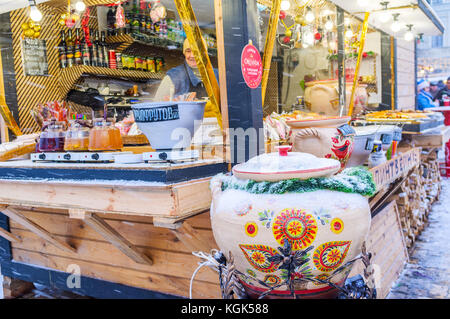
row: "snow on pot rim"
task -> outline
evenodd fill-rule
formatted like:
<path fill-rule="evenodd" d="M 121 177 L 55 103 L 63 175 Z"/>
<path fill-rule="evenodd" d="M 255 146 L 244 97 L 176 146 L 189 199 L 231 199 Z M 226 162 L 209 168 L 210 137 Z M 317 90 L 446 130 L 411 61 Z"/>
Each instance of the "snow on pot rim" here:
<path fill-rule="evenodd" d="M 167 102 L 149 102 L 132 104 L 132 108 L 135 120 L 139 129 L 144 133 L 153 148 L 157 150 L 184 149 L 188 148 L 196 131 L 200 126 L 203 119 L 205 105 L 207 101 L 186 102 L 182 101 L 171 101 Z"/>
<path fill-rule="evenodd" d="M 323 158 L 319 158 L 311 154 L 296 152 L 288 152 L 291 146 L 279 146 L 279 153 L 268 153 L 257 156 L 244 163 L 233 166 L 233 175 L 242 180 L 250 179 L 256 181 L 265 181 L 272 182 L 296 178 L 299 179 L 306 179 L 316 177 L 330 176 L 336 173 L 341 169 L 341 165 L 339 161 L 333 159 Z"/>

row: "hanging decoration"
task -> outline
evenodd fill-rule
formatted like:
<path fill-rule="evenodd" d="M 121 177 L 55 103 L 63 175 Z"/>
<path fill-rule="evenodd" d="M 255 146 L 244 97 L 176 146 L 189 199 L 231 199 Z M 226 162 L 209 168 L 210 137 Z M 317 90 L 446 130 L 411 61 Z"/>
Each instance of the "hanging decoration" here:
<path fill-rule="evenodd" d="M 70 0 L 68 0 L 67 11 L 61 15 L 59 22 L 62 26 L 65 26 L 70 29 L 74 27 L 77 22 L 80 18 L 79 14 L 75 13 L 77 12 L 71 8 L 71 4 Z"/>
<path fill-rule="evenodd" d="M 121 4 L 119 2 L 119 4 L 116 11 L 116 27 L 120 29 L 125 27 L 125 17 L 124 10 Z"/>
<path fill-rule="evenodd" d="M 167 12 L 166 8 L 161 4 L 159 0 L 155 0 L 151 5 L 151 7 L 150 16 L 153 23 L 156 23 L 166 18 Z"/>
<path fill-rule="evenodd" d="M 90 48 L 92 45 L 92 43 L 90 39 L 89 22 L 90 16 L 90 9 L 88 8 L 86 8 L 81 21 L 82 29 L 84 33 L 85 41 Z"/>
<path fill-rule="evenodd" d="M 30 19 L 28 22 L 24 22 L 21 27 L 24 33 L 23 32 L 23 37 L 30 38 L 39 38 L 41 29 L 41 26 L 36 23 Z"/>

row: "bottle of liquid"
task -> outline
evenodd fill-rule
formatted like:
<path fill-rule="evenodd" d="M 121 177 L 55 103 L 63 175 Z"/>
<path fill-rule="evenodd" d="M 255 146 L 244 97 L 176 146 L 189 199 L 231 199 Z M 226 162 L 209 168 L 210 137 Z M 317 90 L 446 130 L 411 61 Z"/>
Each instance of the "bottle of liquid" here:
<path fill-rule="evenodd" d="M 80 29 L 76 29 L 76 33 L 74 45 L 74 55 L 75 65 L 81 65 L 82 63 L 82 50 L 80 38 Z"/>
<path fill-rule="evenodd" d="M 140 28 L 139 9 L 137 5 L 137 1 L 135 0 L 133 6 L 133 19 L 131 23 L 131 29 L 132 33 L 139 33 Z"/>
<path fill-rule="evenodd" d="M 103 59 L 103 65 L 104 67 L 108 67 L 109 65 L 109 60 L 108 47 L 107 47 L 105 31 L 102 31 L 101 34 L 101 44 Z"/>
<path fill-rule="evenodd" d="M 113 36 L 114 34 L 114 33 L 115 14 L 112 7 L 110 7 L 107 13 L 107 19 L 106 17 L 107 23 L 107 35 L 109 36 Z"/>
<path fill-rule="evenodd" d="M 95 35 L 94 48 L 96 50 L 97 54 L 97 66 L 102 67 L 104 67 L 105 66 L 103 53 L 103 49 L 99 40 L 99 31 L 96 31 Z"/>
<path fill-rule="evenodd" d="M 83 38 L 81 46 L 82 48 L 82 64 L 87 66 L 91 65 L 91 61 L 90 50 L 85 38 Z"/>
<path fill-rule="evenodd" d="M 65 33 L 63 29 L 61 32 L 61 41 L 58 46 L 58 47 L 60 66 L 62 69 L 67 68 L 67 53 L 66 42 Z"/>
<path fill-rule="evenodd" d="M 91 46 L 90 49 L 91 62 L 91 66 L 99 66 L 98 47 L 98 37 L 97 33 L 96 33 L 94 41 Z"/>
<path fill-rule="evenodd" d="M 71 67 L 75 64 L 74 53 L 74 43 L 72 31 L 70 28 L 68 31 L 68 36 L 66 41 L 67 55 L 67 67 Z"/>

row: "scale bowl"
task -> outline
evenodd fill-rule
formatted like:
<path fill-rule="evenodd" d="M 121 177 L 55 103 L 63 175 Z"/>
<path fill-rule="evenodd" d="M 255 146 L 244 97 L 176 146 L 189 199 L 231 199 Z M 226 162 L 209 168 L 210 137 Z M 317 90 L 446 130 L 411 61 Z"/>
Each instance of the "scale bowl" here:
<path fill-rule="evenodd" d="M 149 141 L 152 148 L 159 150 L 185 149 L 189 147 L 192 139 L 196 131 L 202 123 L 206 101 L 198 102 L 157 102 L 133 104 L 132 107 L 134 117 L 139 129 L 143 132 Z"/>

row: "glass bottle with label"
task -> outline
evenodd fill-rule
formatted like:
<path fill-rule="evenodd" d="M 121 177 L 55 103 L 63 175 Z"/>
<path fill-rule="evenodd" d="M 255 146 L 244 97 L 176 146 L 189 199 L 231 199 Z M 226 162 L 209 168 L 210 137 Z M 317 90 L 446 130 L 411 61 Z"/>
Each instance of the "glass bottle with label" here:
<path fill-rule="evenodd" d="M 67 56 L 66 39 L 64 30 L 62 30 L 61 33 L 61 41 L 58 46 L 58 47 L 60 66 L 62 69 L 67 68 Z"/>
<path fill-rule="evenodd" d="M 66 41 L 67 55 L 67 65 L 68 67 L 72 67 L 75 63 L 74 58 L 74 43 L 73 38 L 72 31 L 70 28 L 68 31 L 68 36 Z"/>
<path fill-rule="evenodd" d="M 82 63 L 82 50 L 80 38 L 80 29 L 76 29 L 76 33 L 74 45 L 74 57 L 75 65 L 81 65 Z"/>
<path fill-rule="evenodd" d="M 94 48 L 94 49 L 97 53 L 97 66 L 102 67 L 104 67 L 104 61 L 103 50 L 101 44 L 99 40 L 99 31 L 96 31 L 95 35 Z"/>
<path fill-rule="evenodd" d="M 109 65 L 109 59 L 108 48 L 106 42 L 106 38 L 105 33 L 103 30 L 101 33 L 101 43 L 100 45 L 102 50 L 103 60 L 103 65 L 104 67 L 108 67 Z"/>
<path fill-rule="evenodd" d="M 82 64 L 87 66 L 91 65 L 91 59 L 89 47 L 86 41 L 85 36 L 82 41 L 81 48 L 82 46 Z"/>

